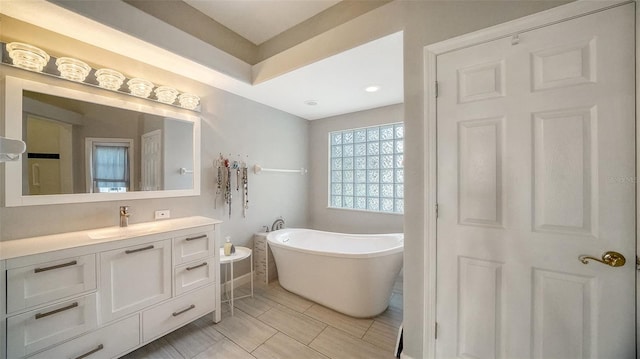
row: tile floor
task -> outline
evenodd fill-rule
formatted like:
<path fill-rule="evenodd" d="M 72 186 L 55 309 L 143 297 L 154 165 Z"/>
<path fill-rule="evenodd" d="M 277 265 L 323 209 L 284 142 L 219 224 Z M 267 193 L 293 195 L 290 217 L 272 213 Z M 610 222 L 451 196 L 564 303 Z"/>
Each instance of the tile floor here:
<path fill-rule="evenodd" d="M 235 302 L 234 316 L 230 315 L 228 304 L 223 304 L 222 321 L 215 325 L 209 314 L 123 357 L 127 359 L 142 358 L 175 359 L 243 359 L 247 358 L 268 359 L 360 359 L 392 359 L 398 328 L 402 321 L 402 276 L 399 276 L 394 287 L 389 308 L 379 316 L 369 319 L 358 319 L 346 316 L 307 300 L 285 290 L 276 283 L 254 289 L 254 298 L 244 298 Z M 236 290 L 237 297 L 249 293 L 248 287 L 244 286 Z"/>

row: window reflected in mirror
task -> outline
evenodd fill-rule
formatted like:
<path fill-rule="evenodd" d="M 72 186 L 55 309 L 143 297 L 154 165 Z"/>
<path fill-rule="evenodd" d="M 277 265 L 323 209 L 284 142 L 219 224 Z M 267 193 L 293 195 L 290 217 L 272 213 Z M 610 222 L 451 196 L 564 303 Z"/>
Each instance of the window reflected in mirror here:
<path fill-rule="evenodd" d="M 87 174 L 87 188 L 91 188 L 92 193 L 119 192 L 125 192 L 130 191 L 132 179 L 131 175 L 134 162 L 132 157 L 133 143 L 133 139 L 86 138 L 86 145 L 87 152 L 85 157 L 90 159 L 88 166 L 85 170 Z"/>

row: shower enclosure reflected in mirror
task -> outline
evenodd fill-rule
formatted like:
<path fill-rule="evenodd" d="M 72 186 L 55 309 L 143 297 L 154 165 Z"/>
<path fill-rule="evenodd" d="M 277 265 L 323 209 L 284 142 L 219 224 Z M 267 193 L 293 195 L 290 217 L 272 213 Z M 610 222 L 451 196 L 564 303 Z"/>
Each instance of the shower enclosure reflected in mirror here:
<path fill-rule="evenodd" d="M 6 167 L 5 185 L 7 206 L 13 206 L 127 199 L 199 195 L 199 118 L 177 111 L 125 101 L 118 99 L 11 77 L 6 77 L 6 133 L 21 138 L 28 144 L 21 160 Z"/>

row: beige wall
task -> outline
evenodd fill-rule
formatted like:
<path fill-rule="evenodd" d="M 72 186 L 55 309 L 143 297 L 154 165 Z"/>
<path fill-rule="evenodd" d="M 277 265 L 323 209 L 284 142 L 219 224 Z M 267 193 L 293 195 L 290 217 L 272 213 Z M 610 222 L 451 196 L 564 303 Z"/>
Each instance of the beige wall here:
<path fill-rule="evenodd" d="M 399 214 L 392 214 L 328 208 L 328 136 L 328 132 L 379 125 L 403 121 L 404 113 L 402 104 L 397 104 L 380 108 L 311 121 L 309 129 L 310 179 L 309 204 L 310 222 L 311 228 L 344 233 L 392 233 L 403 232 L 403 216 Z"/>
<path fill-rule="evenodd" d="M 118 69 L 126 73 L 135 73 L 136 69 L 143 68 L 151 81 L 156 76 L 164 78 L 163 83 L 170 83 L 180 89 L 186 88 L 202 97 L 201 129 L 201 195 L 192 197 L 101 202 L 73 204 L 0 208 L 0 240 L 9 240 L 41 235 L 118 225 L 118 209 L 120 205 L 131 205 L 130 224 L 153 220 L 154 210 L 169 209 L 173 218 L 197 215 L 207 216 L 223 220 L 221 234 L 231 236 L 235 245 L 250 245 L 253 233 L 260 231 L 263 225 L 270 225 L 277 217 L 282 216 L 290 227 L 307 227 L 307 199 L 308 177 L 288 174 L 249 174 L 249 208 L 247 218 L 242 217 L 240 194 L 234 194 L 233 211 L 230 219 L 220 200 L 215 208 L 216 177 L 212 162 L 221 154 L 235 158 L 240 154 L 251 166 L 257 163 L 266 167 L 299 168 L 308 168 L 308 121 L 212 87 L 170 74 L 161 69 L 147 68 L 142 64 L 129 60 L 118 58 Z M 81 90 L 91 93 L 107 94 L 136 103 L 150 103 L 144 100 L 9 67 L 0 65 L 0 85 L 4 89 L 4 76 L 13 76 Z M 101 52 L 95 53 L 87 52 L 82 57 L 91 63 L 99 63 L 105 60 L 100 58 Z M 0 165 L 0 188 L 4 188 L 4 165 Z M 249 269 L 239 265 L 237 273 L 242 276 Z M 74 40 L 66 39 L 67 46 L 73 46 Z M 4 124 L 4 110 L 0 115 Z"/>

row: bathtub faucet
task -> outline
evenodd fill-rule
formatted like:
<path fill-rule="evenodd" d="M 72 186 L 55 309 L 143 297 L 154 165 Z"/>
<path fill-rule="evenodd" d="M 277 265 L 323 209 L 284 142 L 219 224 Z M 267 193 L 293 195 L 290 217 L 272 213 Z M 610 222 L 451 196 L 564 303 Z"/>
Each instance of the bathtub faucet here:
<path fill-rule="evenodd" d="M 274 231 L 279 230 L 284 228 L 285 224 L 284 220 L 280 217 L 281 218 L 276 219 L 272 225 L 271 230 L 272 231 Z"/>
<path fill-rule="evenodd" d="M 268 225 L 264 225 L 266 226 L 262 226 L 262 227 L 266 233 L 269 233 L 270 232 L 269 227 Z"/>

